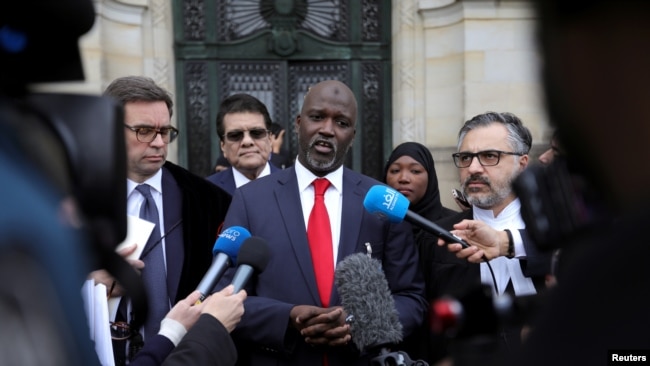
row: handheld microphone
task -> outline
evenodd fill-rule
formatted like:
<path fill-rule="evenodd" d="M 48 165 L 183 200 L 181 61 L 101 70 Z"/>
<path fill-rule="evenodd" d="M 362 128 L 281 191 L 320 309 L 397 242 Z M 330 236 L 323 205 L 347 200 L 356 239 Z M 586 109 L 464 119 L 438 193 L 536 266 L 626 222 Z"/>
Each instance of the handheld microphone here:
<path fill-rule="evenodd" d="M 345 257 L 336 267 L 334 278 L 343 307 L 347 313 L 346 322 L 350 323 L 350 332 L 352 340 L 359 350 L 374 354 L 370 361 L 371 366 L 393 365 L 398 366 L 429 366 L 426 362 L 420 360 L 414 361 L 403 351 L 391 352 L 390 346 L 402 342 L 402 325 L 399 321 L 399 315 L 385 275 L 381 268 L 381 263 L 367 254 L 357 253 Z"/>
<path fill-rule="evenodd" d="M 363 253 L 357 253 L 348 256 L 337 264 L 335 272 L 335 281 L 341 300 L 342 305 L 348 315 L 352 340 L 359 350 L 364 350 L 399 343 L 402 339 L 402 328 L 392 295 L 379 261 Z"/>
<path fill-rule="evenodd" d="M 226 270 L 228 268 L 236 264 L 239 250 L 243 242 L 251 236 L 250 232 L 245 228 L 238 226 L 233 226 L 222 231 L 215 243 L 213 250 L 213 260 L 210 267 L 196 288 L 202 294 L 197 302 L 198 303 L 202 302 L 210 293 Z"/>
<path fill-rule="evenodd" d="M 380 262 L 363 253 L 358 253 L 347 256 L 338 264 L 335 271 L 335 281 L 341 301 L 343 307 L 347 313 L 346 322 L 350 323 L 350 332 L 352 336 L 352 340 L 359 350 L 374 354 L 370 361 L 371 366 L 393 365 L 398 366 L 428 366 L 427 362 L 420 360 L 414 361 L 403 351 L 391 352 L 390 346 L 401 342 L 403 338 L 402 327 L 388 283 L 382 270 Z"/>
<path fill-rule="evenodd" d="M 270 251 L 267 242 L 263 238 L 252 236 L 254 237 L 247 238 L 242 244 L 238 255 L 239 265 L 233 277 L 232 282 L 234 289 L 233 293 L 238 293 L 247 283 L 253 274 L 263 272 L 267 265 L 270 258 Z"/>
<path fill-rule="evenodd" d="M 394 189 L 383 185 L 374 185 L 367 193 L 364 200 L 364 206 L 367 211 L 383 218 L 387 218 L 391 223 L 398 223 L 405 219 L 409 222 L 431 233 L 447 242 L 453 242 L 461 244 L 465 248 L 470 247 L 465 241 L 439 226 L 416 213 L 408 210 L 409 200 L 403 195 Z"/>

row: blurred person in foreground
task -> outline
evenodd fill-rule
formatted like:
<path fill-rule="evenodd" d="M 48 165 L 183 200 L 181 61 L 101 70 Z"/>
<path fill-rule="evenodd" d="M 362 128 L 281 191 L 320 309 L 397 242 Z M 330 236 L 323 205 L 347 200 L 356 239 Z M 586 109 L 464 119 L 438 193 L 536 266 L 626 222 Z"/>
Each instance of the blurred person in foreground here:
<path fill-rule="evenodd" d="M 101 258 L 85 226 L 86 213 L 81 211 L 78 202 L 78 182 L 70 174 L 76 167 L 66 144 L 54 127 L 53 116 L 29 101 L 32 84 L 82 80 L 84 76 L 78 43 L 81 36 L 92 28 L 95 18 L 93 2 L 89 0 L 28 1 L 0 1 L 0 181 L 3 189 L 0 195 L 0 274 L 4 280 L 0 285 L 0 317 L 3 323 L 0 333 L 0 364 L 25 366 L 48 365 L 84 366 L 100 364 L 90 339 L 80 288 L 88 272 Z M 106 152 L 104 163 L 109 165 L 114 157 Z M 100 122 L 110 122 L 108 117 Z"/>
<path fill-rule="evenodd" d="M 650 138 L 650 113 L 647 102 L 650 98 L 650 49 L 643 46 L 650 37 L 650 2 L 628 0 L 537 0 L 538 33 L 542 54 L 542 71 L 547 108 L 575 174 L 583 175 L 598 193 L 599 198 L 609 211 L 609 222 L 589 226 L 566 237 L 560 245 L 562 249 L 560 280 L 539 315 L 521 356 L 512 365 L 602 365 L 615 364 L 614 354 L 632 364 L 650 356 L 650 317 L 646 311 L 650 306 L 650 278 L 642 273 L 650 256 L 650 243 L 647 236 L 649 193 L 646 186 L 649 179 L 644 163 L 650 152 L 646 147 Z"/>
<path fill-rule="evenodd" d="M 538 156 L 538 161 L 543 165 L 549 165 L 554 161 L 557 156 L 563 155 L 563 152 L 561 148 L 558 133 L 556 129 L 551 136 L 549 144 L 549 148 L 543 152 Z"/>

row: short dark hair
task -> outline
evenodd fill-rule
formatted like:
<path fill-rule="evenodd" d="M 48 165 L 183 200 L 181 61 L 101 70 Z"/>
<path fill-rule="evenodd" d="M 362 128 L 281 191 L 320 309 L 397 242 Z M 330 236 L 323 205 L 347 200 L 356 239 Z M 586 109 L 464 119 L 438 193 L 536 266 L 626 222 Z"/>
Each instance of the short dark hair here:
<path fill-rule="evenodd" d="M 508 131 L 508 135 L 507 139 L 513 151 L 524 154 L 528 154 L 532 145 L 532 136 L 528 128 L 524 126 L 521 120 L 515 115 L 511 113 L 486 112 L 473 117 L 465 123 L 459 132 L 458 137 L 458 148 L 459 148 L 466 134 L 470 131 L 478 127 L 486 127 L 494 123 L 500 123 L 504 125 Z"/>
<path fill-rule="evenodd" d="M 279 135 L 282 130 L 284 130 L 284 126 L 283 128 L 279 123 L 275 122 L 274 121 L 271 125 L 270 130 L 272 134 L 276 136 Z"/>
<path fill-rule="evenodd" d="M 127 76 L 118 78 L 111 82 L 102 95 L 113 97 L 123 106 L 127 103 L 140 101 L 151 102 L 164 101 L 168 109 L 170 117 L 173 115 L 173 101 L 170 93 L 165 89 L 156 84 L 154 80 L 150 78 L 142 76 Z"/>
<path fill-rule="evenodd" d="M 267 108 L 260 100 L 251 95 L 243 93 L 234 94 L 226 98 L 221 102 L 216 119 L 216 123 L 217 133 L 220 139 L 223 140 L 225 132 L 223 121 L 225 115 L 231 113 L 261 113 L 264 119 L 266 128 L 269 131 L 272 127 L 272 121 Z"/>

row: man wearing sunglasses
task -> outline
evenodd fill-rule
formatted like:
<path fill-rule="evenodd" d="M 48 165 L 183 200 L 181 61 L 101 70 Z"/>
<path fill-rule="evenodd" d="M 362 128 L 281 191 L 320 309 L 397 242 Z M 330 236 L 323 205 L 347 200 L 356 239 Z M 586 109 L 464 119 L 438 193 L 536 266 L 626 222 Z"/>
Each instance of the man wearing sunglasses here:
<path fill-rule="evenodd" d="M 526 234 L 525 225 L 520 213 L 521 205 L 510 184 L 529 164 L 529 151 L 532 145 L 531 134 L 518 117 L 510 113 L 487 112 L 476 116 L 466 122 L 459 132 L 458 152 L 451 155 L 458 170 L 463 193 L 471 205 L 470 209 L 438 221 L 439 225 L 465 240 L 471 247 L 463 249 L 460 244 L 447 244 L 442 240 L 425 233 L 418 239 L 427 242 L 422 251 L 428 300 L 432 301 L 444 295 L 452 294 L 462 298 L 481 285 L 492 287 L 492 295 L 506 293 L 517 296 L 532 295 L 544 287 L 544 276 L 550 272 L 550 255 L 541 255 Z M 503 340 L 495 343 L 489 354 L 494 357 L 506 357 L 501 351 L 516 349 L 520 342 L 520 327 L 494 327 L 494 337 Z M 435 363 L 436 359 L 430 359 L 429 363 Z M 469 328 L 478 324 L 468 324 Z M 437 345 L 437 349 L 446 349 Z"/>
<path fill-rule="evenodd" d="M 232 95 L 223 100 L 220 106 L 216 121 L 217 132 L 220 139 L 220 145 L 223 155 L 230 163 L 230 167 L 207 177 L 208 180 L 232 195 L 237 188 L 253 180 L 279 170 L 280 169 L 269 163 L 272 146 L 270 135 L 272 121 L 266 106 L 259 100 L 251 95 L 242 93 Z"/>

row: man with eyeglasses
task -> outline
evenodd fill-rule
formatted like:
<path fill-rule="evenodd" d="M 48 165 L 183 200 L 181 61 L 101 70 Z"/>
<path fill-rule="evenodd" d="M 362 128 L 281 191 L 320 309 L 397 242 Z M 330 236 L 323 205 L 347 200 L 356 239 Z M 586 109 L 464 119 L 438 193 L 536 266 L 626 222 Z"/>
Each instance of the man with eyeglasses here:
<path fill-rule="evenodd" d="M 149 306 L 149 316 L 144 325 L 144 342 L 156 338 L 162 320 L 173 305 L 182 300 L 194 291 L 212 262 L 212 249 L 231 200 L 230 195 L 189 171 L 166 160 L 168 146 L 178 135 L 178 130 L 171 125 L 173 102 L 169 93 L 149 78 L 137 76 L 117 78 L 107 88 L 103 94 L 113 98 L 124 107 L 124 126 L 127 155 L 127 214 L 141 217 L 143 207 L 156 213 L 150 216 L 155 224 L 149 242 L 136 244 L 145 246 L 140 258 L 145 264 L 141 271 Z M 130 311 L 124 297 L 115 315 L 116 319 L 129 322 L 133 319 Z M 121 349 L 124 344 L 116 344 L 116 364 L 125 363 L 126 352 Z M 109 287 L 111 278 L 105 275 L 104 281 Z M 155 235 L 158 240 L 151 240 Z M 153 255 L 158 255 L 154 262 Z"/>
<path fill-rule="evenodd" d="M 230 163 L 230 167 L 207 177 L 208 180 L 232 195 L 237 188 L 251 181 L 274 172 L 280 169 L 269 162 L 272 146 L 270 135 L 272 120 L 266 107 L 261 101 L 249 94 L 235 94 L 224 99 L 220 105 L 216 121 L 217 133 L 220 139 L 220 145 L 223 155 Z"/>
<path fill-rule="evenodd" d="M 525 225 L 520 213 L 520 203 L 510 184 L 529 164 L 528 154 L 532 144 L 531 134 L 518 117 L 510 113 L 487 112 L 476 116 L 466 122 L 459 132 L 458 151 L 452 155 L 454 163 L 458 167 L 462 191 L 471 205 L 470 209 L 439 221 L 438 224 L 465 240 L 471 247 L 463 249 L 460 244 L 449 244 L 426 233 L 420 238 L 430 245 L 424 245 L 422 251 L 428 299 L 431 301 L 449 294 L 461 297 L 482 286 L 490 286 L 493 295 L 506 293 L 517 296 L 537 294 L 538 289 L 544 288 L 544 276 L 550 271 L 550 256 L 538 254 L 533 242 L 526 236 Z M 513 329 L 499 329 L 503 342 L 495 344 L 494 355 L 501 355 L 496 348 L 515 349 L 520 342 L 518 326 Z"/>

